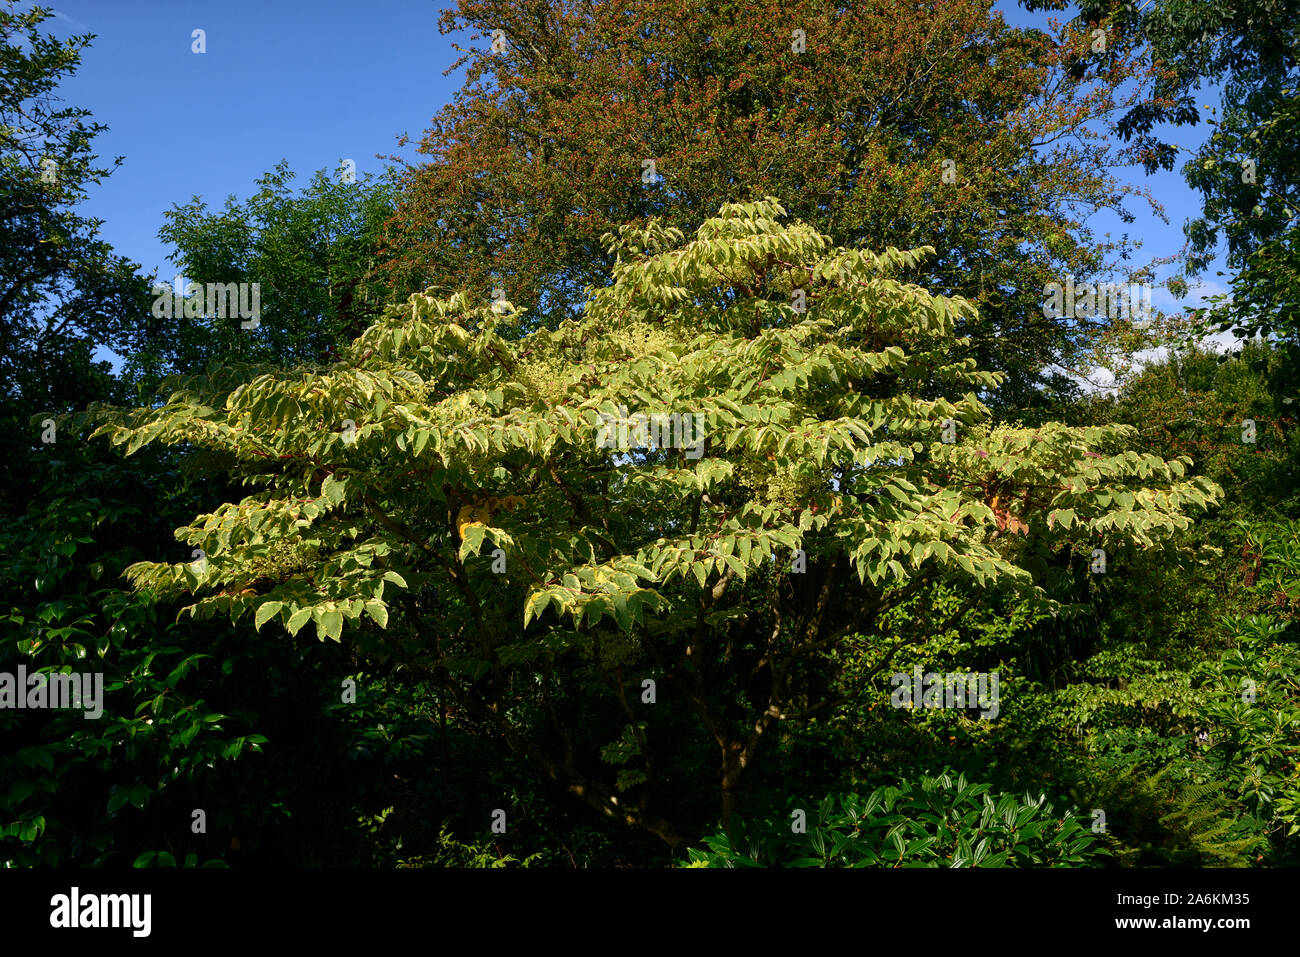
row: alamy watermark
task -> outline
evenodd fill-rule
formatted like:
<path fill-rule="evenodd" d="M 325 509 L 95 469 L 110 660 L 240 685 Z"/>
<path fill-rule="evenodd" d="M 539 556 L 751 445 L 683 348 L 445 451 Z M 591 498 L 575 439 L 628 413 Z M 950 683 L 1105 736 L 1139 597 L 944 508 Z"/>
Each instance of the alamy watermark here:
<path fill-rule="evenodd" d="M 100 672 L 84 674 L 35 672 L 29 675 L 25 665 L 19 664 L 16 673 L 0 672 L 0 709 L 60 709 L 77 708 L 85 710 L 85 719 L 97 719 L 102 716 L 104 696 L 104 674 Z"/>
<path fill-rule="evenodd" d="M 995 719 L 999 712 L 999 674 L 970 672 L 950 673 L 922 672 L 921 666 L 916 665 L 911 674 L 901 672 L 893 675 L 890 682 L 894 689 L 891 695 L 891 705 L 896 708 L 955 709 L 980 708 L 981 719 Z"/>
<path fill-rule="evenodd" d="M 57 929 L 101 928 L 117 928 L 130 929 L 134 938 L 150 937 L 152 897 L 147 893 L 87 893 L 83 894 L 78 886 L 72 886 L 68 894 L 56 894 L 50 898 L 51 913 L 49 920 L 51 927 Z"/>
<path fill-rule="evenodd" d="M 1054 282 L 1043 286 L 1043 314 L 1045 318 L 1078 318 L 1101 316 L 1112 319 L 1126 318 L 1136 322 L 1146 323 L 1152 319 L 1152 287 L 1150 283 L 1083 283 L 1076 285 L 1073 275 L 1067 275 L 1065 285 Z"/>
<path fill-rule="evenodd" d="M 194 318 L 205 317 L 225 318 L 237 316 L 242 319 L 241 329 L 257 329 L 260 323 L 260 283 L 206 283 L 184 282 L 178 275 L 174 284 L 154 283 L 151 290 L 154 300 L 151 312 L 154 318 Z"/>
<path fill-rule="evenodd" d="M 620 405 L 617 414 L 599 412 L 600 424 L 596 439 L 598 448 L 609 449 L 655 448 L 659 449 L 672 448 L 686 449 L 687 459 L 698 459 L 703 455 L 705 419 L 704 413 L 661 413 L 629 415 L 627 407 Z"/>

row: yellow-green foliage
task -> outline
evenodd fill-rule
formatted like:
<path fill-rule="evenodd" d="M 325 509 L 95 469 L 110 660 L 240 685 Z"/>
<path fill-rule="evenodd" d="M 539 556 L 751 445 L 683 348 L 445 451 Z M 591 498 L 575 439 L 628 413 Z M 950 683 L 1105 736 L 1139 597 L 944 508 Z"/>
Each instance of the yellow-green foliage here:
<path fill-rule="evenodd" d="M 819 646 L 785 629 L 811 627 L 842 636 L 887 612 L 892 585 L 936 577 L 1015 587 L 1027 601 L 1049 604 L 1022 557 L 1027 545 L 1153 545 L 1167 539 L 1221 493 L 1213 483 L 1188 476 L 1187 463 L 1126 450 L 1137 438 L 1133 429 L 1111 426 L 988 429 L 979 393 L 1000 380 L 962 356 L 956 321 L 975 318 L 971 303 L 926 292 L 906 277 L 930 251 L 839 249 L 770 199 L 725 206 L 689 239 L 653 224 L 605 238 L 617 257 L 612 283 L 593 290 L 580 320 L 518 338 L 497 332 L 522 316 L 515 306 L 418 295 L 387 309 L 332 367 L 274 372 L 228 369 L 175 382 L 161 407 L 99 414 L 100 431 L 131 451 L 148 441 L 195 444 L 224 453 L 253 491 L 178 530 L 178 538 L 207 554 L 206 569 L 148 561 L 131 569 L 136 583 L 188 591 L 191 614 L 243 616 L 296 633 L 310 620 L 320 637 L 339 638 L 344 628 L 396 628 L 399 641 L 417 641 L 448 680 L 495 722 L 523 721 L 514 704 L 497 698 L 516 672 L 527 684 L 529 706 L 560 722 L 548 692 L 555 673 L 579 661 L 584 690 L 601 686 L 611 714 L 632 710 L 648 676 L 713 674 L 712 655 L 744 672 L 717 694 L 730 714 L 741 700 L 759 709 L 734 721 L 749 736 L 812 701 L 788 662 Z M 598 440 L 602 422 L 623 410 L 700 417 L 702 446 L 612 449 Z M 850 567 L 820 614 L 783 607 L 793 589 L 775 586 L 801 550 L 809 567 Z M 612 796 L 655 768 L 624 767 L 604 799 L 571 767 L 559 776 L 606 814 L 630 821 L 642 812 Z M 762 689 L 731 645 L 738 632 L 772 638 L 762 665 L 775 677 Z M 724 726 L 700 706 L 710 736 Z M 791 288 L 806 290 L 806 310 L 791 302 Z"/>

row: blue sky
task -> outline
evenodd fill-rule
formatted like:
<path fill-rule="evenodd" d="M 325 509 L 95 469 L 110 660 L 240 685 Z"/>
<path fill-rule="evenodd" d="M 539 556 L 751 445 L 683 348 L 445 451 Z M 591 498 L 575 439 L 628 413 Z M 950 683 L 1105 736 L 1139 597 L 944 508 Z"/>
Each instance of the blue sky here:
<path fill-rule="evenodd" d="M 103 234 L 120 252 L 169 280 L 177 270 L 166 259 L 171 250 L 156 238 L 164 210 L 198 195 L 217 207 L 231 194 L 246 198 L 256 178 L 284 158 L 303 185 L 315 169 L 336 167 L 341 158 L 354 159 L 359 174 L 384 168 L 376 153 L 415 157 L 414 146 L 434 115 L 460 85 L 461 74 L 443 75 L 459 55 L 436 25 L 444 2 L 404 0 L 45 0 L 58 14 L 43 27 L 59 36 L 96 33 L 77 74 L 59 88 L 67 103 L 85 107 L 111 128 L 94 142 L 102 157 L 125 156 L 124 165 L 92 191 L 83 211 L 104 220 Z M 1182 223 L 1197 210 L 1196 199 L 1176 172 L 1149 176 L 1134 168 L 1119 175 L 1154 192 L 1171 220 L 1164 224 L 1139 200 L 1130 205 L 1138 221 L 1124 226 L 1114 214 L 1103 213 L 1093 222 L 1098 231 L 1126 232 L 1145 241 L 1138 259 L 1174 254 L 1183 244 Z M 1030 15 L 1004 0 L 997 4 L 1012 24 L 1043 22 L 1043 14 Z M 1206 134 L 1204 128 L 1180 130 L 1174 137 L 1193 149 Z M 192 53 L 192 32 L 205 30 L 206 54 Z M 1170 309 L 1174 301 L 1157 289 L 1154 305 Z M 397 136 L 409 132 L 413 143 L 399 150 Z"/>
<path fill-rule="evenodd" d="M 196 195 L 219 207 L 231 193 L 243 198 L 253 191 L 254 180 L 285 158 L 303 186 L 316 168 L 336 168 L 341 158 L 354 159 L 359 174 L 384 168 L 375 155 L 398 153 L 397 135 L 408 131 L 416 142 L 432 117 L 460 85 L 459 78 L 441 75 L 457 58 L 450 39 L 438 33 L 439 4 L 414 0 L 87 0 L 45 0 L 59 15 L 42 25 L 57 36 L 96 33 L 77 74 L 59 88 L 66 102 L 87 108 L 110 129 L 94 140 L 101 157 L 125 156 L 125 163 L 92 192 L 83 211 L 105 221 L 101 233 L 118 251 L 169 279 L 176 270 L 165 258 L 172 251 L 156 238 L 165 210 Z M 206 30 L 206 54 L 192 53 L 192 32 Z M 399 152 L 413 159 L 414 143 Z"/>

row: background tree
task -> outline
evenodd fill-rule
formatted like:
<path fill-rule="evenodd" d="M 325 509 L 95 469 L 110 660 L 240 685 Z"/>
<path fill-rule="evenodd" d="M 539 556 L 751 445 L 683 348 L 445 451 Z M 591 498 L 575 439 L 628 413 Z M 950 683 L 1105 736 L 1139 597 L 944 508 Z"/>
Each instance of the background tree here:
<path fill-rule="evenodd" d="M 135 265 L 117 255 L 97 234 L 101 222 L 76 214 L 75 206 L 122 161 L 100 167 L 92 151 L 93 138 L 107 127 L 89 120 L 89 110 L 61 105 L 55 91 L 61 80 L 75 72 L 91 35 L 81 36 L 62 42 L 39 29 L 53 11 L 38 6 L 22 13 L 9 2 L 0 6 L 0 418 L 9 435 L 22 436 L 15 454 L 24 458 L 37 451 L 39 430 L 32 430 L 27 421 L 34 412 L 83 409 L 88 401 L 125 397 L 110 377 L 108 364 L 94 359 L 97 346 L 127 351 L 135 336 L 133 324 L 148 307 L 147 288 Z M 19 500 L 30 492 L 31 469 L 15 464 L 6 474 L 5 486 Z"/>
<path fill-rule="evenodd" d="M 53 11 L 39 8 L 24 12 L 0 3 L 0 424 L 13 439 L 0 475 L 0 673 L 100 672 L 105 678 L 104 714 L 94 721 L 69 711 L 0 710 L 0 866 L 111 866 L 258 861 L 289 863 L 365 860 L 356 819 L 356 793 L 330 783 L 371 777 L 356 770 L 376 760 L 364 748 L 369 718 L 364 707 L 339 716 L 336 675 L 350 661 L 346 650 L 270 648 L 251 631 L 174 622 L 177 609 L 123 589 L 122 569 L 173 545 L 175 525 L 226 493 L 221 478 L 189 480 L 182 472 L 190 459 L 183 448 L 148 451 L 129 460 L 44 420 L 98 401 L 130 402 L 147 369 L 165 368 L 180 329 L 150 323 L 149 284 L 98 236 L 99 222 L 77 215 L 75 207 L 110 171 L 92 153 L 94 136 L 104 129 L 86 110 L 60 105 L 56 87 L 76 69 L 90 35 L 61 42 L 39 29 Z M 128 376 L 95 356 L 101 346 L 138 359 Z M 220 341 L 191 342 L 180 357 L 223 358 Z M 335 242 L 323 264 L 347 262 L 343 244 Z M 206 833 L 190 830 L 195 807 L 206 810 Z M 316 302 L 314 288 L 292 290 L 306 306 Z M 337 232 L 353 228 L 339 203 Z M 287 240 L 275 255 L 291 259 Z"/>
<path fill-rule="evenodd" d="M 1084 28 L 1104 24 L 1117 33 L 1139 39 L 1154 68 L 1154 95 L 1130 108 L 1115 128 L 1141 156 L 1148 171 L 1174 168 L 1181 151 L 1189 154 L 1182 168 L 1188 183 L 1202 195 L 1202 212 L 1188 221 L 1185 275 L 1172 288 L 1185 291 L 1186 279 L 1203 275 L 1222 250 L 1233 275 L 1231 296 L 1212 296 L 1213 306 L 1192 329 L 1193 334 L 1232 330 L 1241 336 L 1279 334 L 1288 358 L 1275 387 L 1281 397 L 1300 390 L 1300 272 L 1297 265 L 1295 233 L 1300 215 L 1300 179 L 1294 147 L 1300 125 L 1300 4 L 1293 0 L 1268 0 L 1258 3 L 1235 0 L 1160 0 L 1139 4 L 1118 0 L 1083 0 L 1073 22 Z M 1213 132 L 1195 151 L 1169 142 L 1168 129 L 1198 122 L 1204 117 Z M 1028 9 L 1060 10 L 1068 6 L 1059 0 L 1023 0 Z M 1210 95 L 1219 98 L 1217 107 L 1203 102 Z"/>
<path fill-rule="evenodd" d="M 327 362 L 381 311 L 386 290 L 377 273 L 376 250 L 385 221 L 392 213 L 390 177 L 344 175 L 344 170 L 319 170 L 299 193 L 291 191 L 292 174 L 284 161 L 258 180 L 258 191 L 243 203 L 230 196 L 222 210 L 213 212 L 199 197 L 169 210 L 158 237 L 176 247 L 171 259 L 189 280 L 198 283 L 260 283 L 261 321 L 256 329 L 241 328 L 239 317 L 150 318 L 150 348 L 130 357 L 128 375 L 153 375 L 199 372 L 213 359 L 252 362 Z"/>
<path fill-rule="evenodd" d="M 1240 3 L 1194 3 L 1162 38 L 1160 53 L 1172 48 L 1183 52 L 1173 60 L 1189 77 L 1223 84 L 1221 102 L 1208 121 L 1214 132 L 1184 165 L 1185 178 L 1202 195 L 1202 214 L 1187 224 L 1190 249 L 1188 272 L 1202 274 L 1223 249 L 1232 274 L 1231 295 L 1216 297 L 1216 307 L 1206 316 L 1215 330 L 1233 330 L 1238 336 L 1279 336 L 1288 359 L 1273 388 L 1288 399 L 1300 391 L 1300 262 L 1296 236 L 1300 225 L 1300 162 L 1294 147 L 1300 136 L 1300 4 L 1283 0 L 1259 5 Z"/>
<path fill-rule="evenodd" d="M 443 31 L 469 30 L 483 45 L 457 63 L 467 63 L 466 86 L 437 116 L 419 147 L 430 162 L 408 168 L 394 231 L 394 289 L 466 289 L 486 298 L 498 287 L 512 300 L 537 304 L 530 321 L 549 325 L 577 313 L 588 286 L 604 281 L 613 262 L 599 242 L 603 232 L 655 215 L 690 234 L 721 202 L 785 196 L 793 213 L 841 244 L 871 248 L 934 246 L 941 251 L 920 272 L 930 289 L 972 300 L 979 318 L 962 318 L 963 354 L 1005 376 L 988 400 L 1030 419 L 1076 387 L 1048 367 L 1077 364 L 1086 352 L 1097 317 L 1043 318 L 1043 285 L 1104 273 L 1132 252 L 1129 240 L 1095 236 L 1086 222 L 1096 209 L 1121 209 L 1131 193 L 1110 171 L 1133 157 L 1113 149 L 1097 132 L 1140 98 L 1147 79 L 1122 35 L 1100 49 L 1089 31 L 1073 27 L 1057 36 L 1009 27 L 987 2 L 849 5 L 821 1 L 698 4 L 669 0 L 575 4 L 465 0 L 442 16 Z"/>

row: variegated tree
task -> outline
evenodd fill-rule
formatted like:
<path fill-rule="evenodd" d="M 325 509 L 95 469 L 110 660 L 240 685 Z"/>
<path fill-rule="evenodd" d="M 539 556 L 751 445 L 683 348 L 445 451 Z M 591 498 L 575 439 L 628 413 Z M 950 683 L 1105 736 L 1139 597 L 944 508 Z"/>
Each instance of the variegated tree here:
<path fill-rule="evenodd" d="M 443 683 L 459 714 L 535 760 L 553 781 L 611 818 L 647 829 L 675 845 L 684 838 L 660 772 L 683 714 L 715 745 L 724 822 L 735 808 L 743 775 L 772 727 L 833 709 L 824 678 L 837 643 L 850 633 L 871 636 L 885 613 L 940 576 L 1015 588 L 1046 602 L 1031 559 L 1057 547 L 1161 542 L 1220 493 L 1212 483 L 1186 475 L 1187 460 L 1167 462 L 1124 447 L 1136 434 L 1125 427 L 990 429 L 978 394 L 997 378 L 953 357 L 955 322 L 973 308 L 905 282 L 906 273 L 928 252 L 838 250 L 771 200 L 726 206 L 691 238 L 657 224 L 606 238 L 619 259 L 610 285 L 592 292 L 581 320 L 511 341 L 496 331 L 521 313 L 514 305 L 415 295 L 370 327 L 336 365 L 282 371 L 226 367 L 169 384 L 168 399 L 155 409 L 98 410 L 100 430 L 131 451 L 150 441 L 206 448 L 251 490 L 176 533 L 203 557 L 191 563 L 141 563 L 130 570 L 137 587 L 193 595 L 189 611 L 298 632 L 311 622 L 318 638 L 356 637 L 360 649 Z M 688 449 L 672 427 L 650 444 L 641 414 L 703 423 L 703 446 Z"/>

